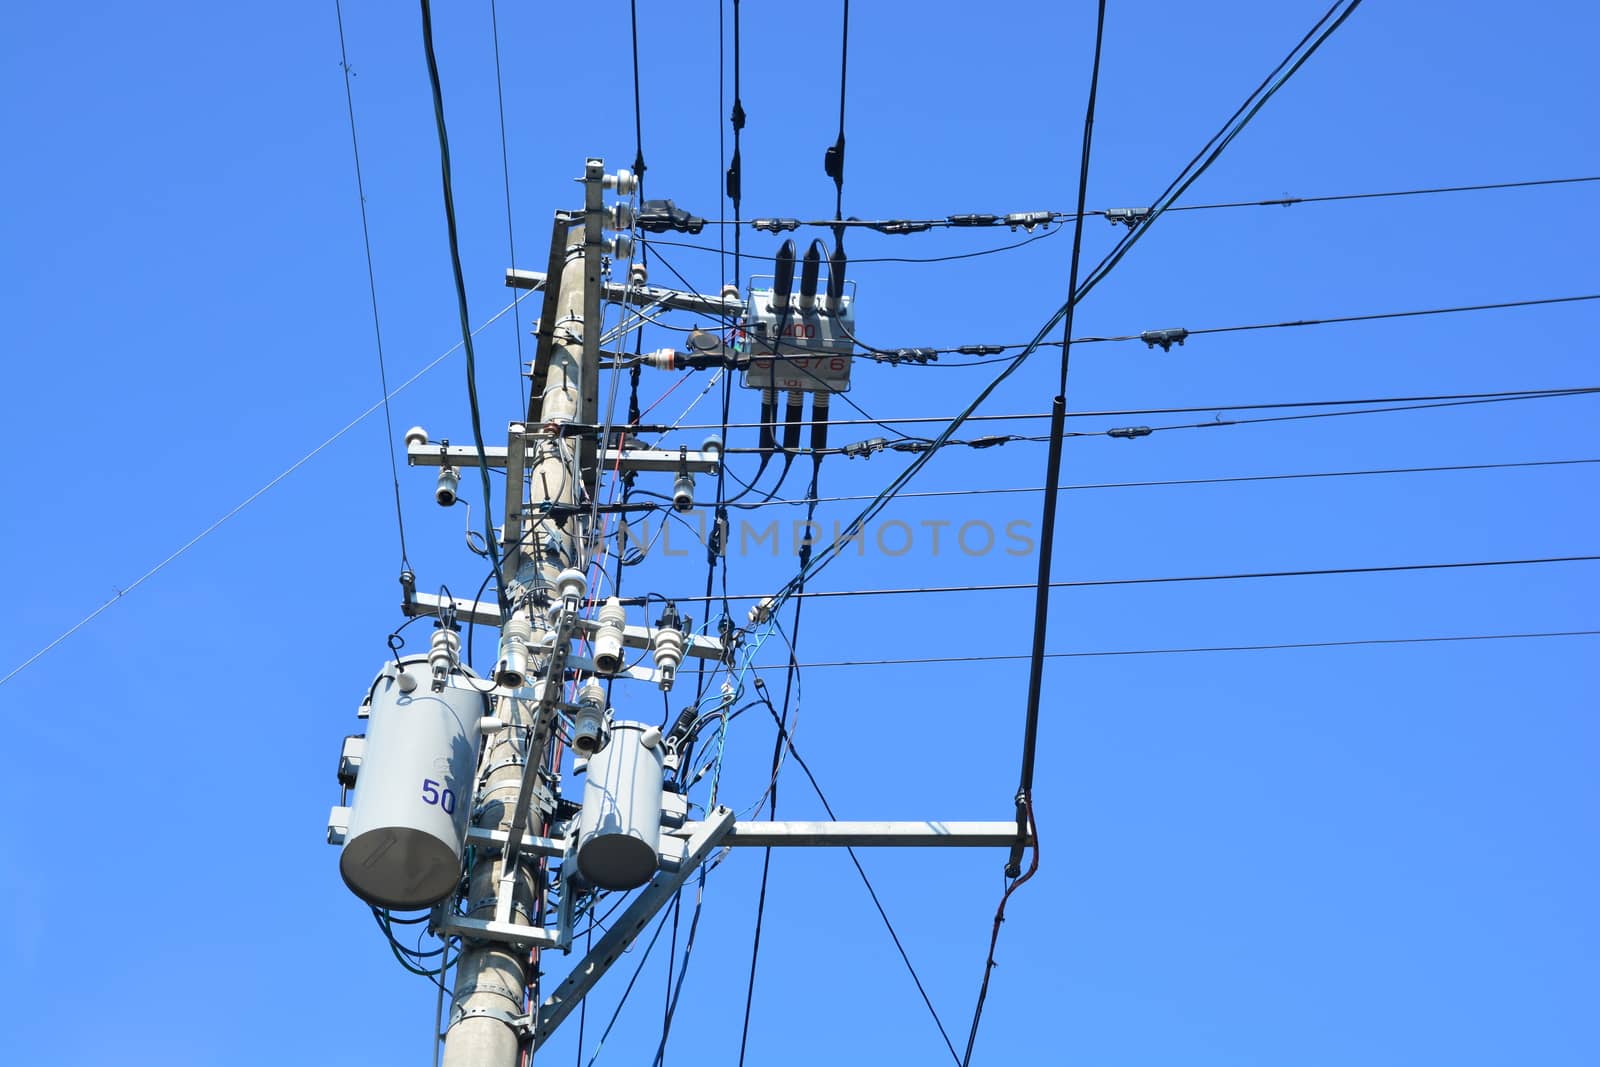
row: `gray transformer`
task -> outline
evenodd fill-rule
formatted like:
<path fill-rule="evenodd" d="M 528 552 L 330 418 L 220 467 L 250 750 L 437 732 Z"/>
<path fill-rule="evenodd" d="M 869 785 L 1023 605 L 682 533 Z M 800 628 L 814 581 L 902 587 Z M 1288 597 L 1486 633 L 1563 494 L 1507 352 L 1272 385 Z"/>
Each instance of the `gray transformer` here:
<path fill-rule="evenodd" d="M 638 722 L 613 722 L 606 745 L 589 759 L 578 831 L 577 863 L 582 876 L 595 886 L 610 890 L 628 890 L 647 883 L 657 871 L 662 806 L 663 750 L 659 729 Z"/>
<path fill-rule="evenodd" d="M 454 673 L 442 691 L 432 692 L 427 656 L 417 656 L 384 666 L 367 698 L 368 732 L 340 861 L 340 874 L 357 897 L 378 906 L 402 910 L 430 906 L 450 894 L 460 882 L 463 844 L 473 802 L 474 780 L 482 719 L 488 711 L 484 695 L 469 687 L 469 677 Z M 402 690 L 398 680 L 402 668 L 416 684 L 409 693 Z"/>

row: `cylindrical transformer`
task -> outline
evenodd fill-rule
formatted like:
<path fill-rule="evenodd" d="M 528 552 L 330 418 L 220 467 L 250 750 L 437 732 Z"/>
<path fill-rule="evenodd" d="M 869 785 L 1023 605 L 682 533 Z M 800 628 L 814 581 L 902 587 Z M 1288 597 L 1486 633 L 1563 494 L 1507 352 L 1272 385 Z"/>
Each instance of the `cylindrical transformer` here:
<path fill-rule="evenodd" d="M 367 741 L 340 860 L 340 874 L 354 894 L 372 904 L 397 910 L 430 906 L 448 895 L 460 881 L 462 848 L 473 802 L 475 771 L 482 719 L 488 710 L 484 695 L 472 689 L 447 686 L 438 693 L 423 685 L 405 693 L 398 680 L 401 671 L 426 678 L 430 669 L 427 656 L 415 656 L 384 666 L 365 703 L 368 710 Z"/>
<path fill-rule="evenodd" d="M 628 890 L 648 882 L 657 870 L 662 801 L 663 749 L 658 730 L 639 722 L 613 722 L 606 745 L 589 758 L 578 832 L 577 862 L 581 874 L 595 886 L 610 890 Z"/>

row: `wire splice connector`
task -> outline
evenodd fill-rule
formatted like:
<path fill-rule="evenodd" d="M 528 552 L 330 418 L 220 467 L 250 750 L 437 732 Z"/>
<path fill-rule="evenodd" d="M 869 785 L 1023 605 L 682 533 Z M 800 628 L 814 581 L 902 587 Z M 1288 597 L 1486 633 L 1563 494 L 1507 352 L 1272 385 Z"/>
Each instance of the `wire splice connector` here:
<path fill-rule="evenodd" d="M 1185 328 L 1174 328 L 1170 329 L 1143 331 L 1138 338 L 1151 348 L 1159 345 L 1163 351 L 1170 351 L 1174 344 L 1182 346 L 1189 335 L 1189 331 Z"/>
<path fill-rule="evenodd" d="M 1117 438 L 1131 439 L 1150 435 L 1154 431 L 1148 426 L 1133 426 L 1116 428 L 1105 431 L 1107 436 Z"/>

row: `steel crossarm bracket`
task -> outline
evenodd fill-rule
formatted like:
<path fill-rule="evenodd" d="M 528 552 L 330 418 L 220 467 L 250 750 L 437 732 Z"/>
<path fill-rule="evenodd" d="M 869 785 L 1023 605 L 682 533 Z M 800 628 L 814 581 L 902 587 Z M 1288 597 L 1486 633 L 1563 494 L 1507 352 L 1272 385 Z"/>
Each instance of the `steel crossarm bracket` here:
<path fill-rule="evenodd" d="M 519 843 L 522 851 L 550 857 L 558 857 L 565 855 L 567 844 L 566 839 L 537 836 L 524 836 Z M 504 830 L 473 826 L 469 827 L 466 838 L 466 844 L 479 848 L 505 848 L 509 841 L 509 830 Z"/>
<path fill-rule="evenodd" d="M 737 298 L 725 300 L 719 297 L 648 286 L 634 286 L 610 282 L 604 285 L 605 299 L 618 302 L 625 300 L 636 305 L 657 304 L 666 308 L 729 317 L 741 315 L 744 311 L 743 302 Z M 506 285 L 511 288 L 537 290 L 546 288 L 548 273 L 507 269 L 506 274 Z"/>
<path fill-rule="evenodd" d="M 677 472 L 685 468 L 694 473 L 715 473 L 720 463 L 719 453 L 694 450 L 658 449 L 626 449 L 619 451 L 607 447 L 601 454 L 601 463 L 607 469 L 618 468 L 623 472 Z M 436 442 L 407 444 L 407 457 L 409 466 L 439 466 L 447 464 L 458 469 L 475 468 L 480 466 L 476 447 L 469 445 L 442 445 Z M 508 448 L 488 445 L 483 452 L 489 468 L 508 467 Z"/>
<path fill-rule="evenodd" d="M 929 821 L 756 821 L 741 823 L 729 833 L 724 843 L 730 846 L 778 847 L 791 846 L 818 847 L 1010 847 L 1018 842 L 1017 826 L 1011 821 L 947 822 Z M 692 837 L 704 823 L 686 821 L 681 828 L 663 831 L 665 835 L 673 837 Z"/>
<path fill-rule="evenodd" d="M 610 928 L 539 1008 L 531 1038 L 532 1050 L 538 1049 L 633 942 L 648 923 L 670 900 L 700 865 L 722 844 L 733 828 L 735 819 L 732 809 L 719 807 L 688 836 L 686 853 L 676 870 L 658 875 L 613 923 Z"/>

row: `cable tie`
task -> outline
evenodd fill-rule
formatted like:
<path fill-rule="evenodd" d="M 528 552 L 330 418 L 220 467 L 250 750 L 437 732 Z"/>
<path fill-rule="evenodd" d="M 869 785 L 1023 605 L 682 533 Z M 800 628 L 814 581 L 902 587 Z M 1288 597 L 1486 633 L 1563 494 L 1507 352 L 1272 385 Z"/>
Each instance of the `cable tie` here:
<path fill-rule="evenodd" d="M 751 226 L 758 231 L 770 232 L 775 234 L 799 229 L 800 221 L 795 218 L 759 218 L 752 221 Z"/>
<path fill-rule="evenodd" d="M 958 227 L 993 226 L 999 223 L 1001 217 L 991 214 L 973 214 L 958 214 L 947 216 L 947 220 L 950 225 Z"/>
<path fill-rule="evenodd" d="M 1152 428 L 1148 426 L 1134 426 L 1128 427 L 1114 428 L 1106 431 L 1107 436 L 1118 438 L 1130 439 L 1147 436 L 1152 433 Z"/>
<path fill-rule="evenodd" d="M 1138 338 L 1152 348 L 1159 345 L 1163 351 L 1170 352 L 1171 347 L 1175 344 L 1182 346 L 1189 335 L 1189 331 L 1185 328 L 1173 328 L 1169 329 L 1144 331 Z"/>

